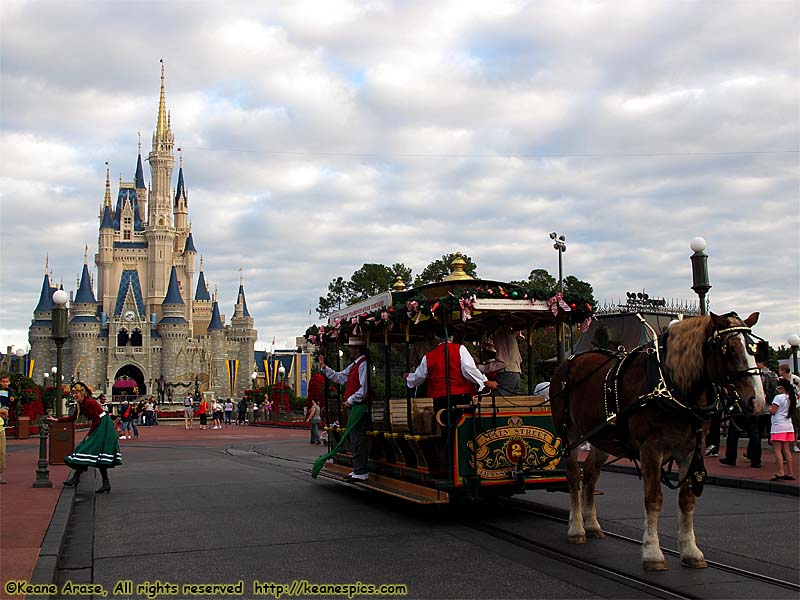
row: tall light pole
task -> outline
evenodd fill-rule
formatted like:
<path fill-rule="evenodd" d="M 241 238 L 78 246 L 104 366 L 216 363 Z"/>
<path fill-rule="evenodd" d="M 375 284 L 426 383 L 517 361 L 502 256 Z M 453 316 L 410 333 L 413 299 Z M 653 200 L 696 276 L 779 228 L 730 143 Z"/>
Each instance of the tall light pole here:
<path fill-rule="evenodd" d="M 793 362 L 793 370 L 794 374 L 798 374 L 798 351 L 800 348 L 800 335 L 796 334 L 793 334 L 788 337 L 787 342 L 791 346 L 792 350 Z"/>
<path fill-rule="evenodd" d="M 59 417 L 63 416 L 64 412 L 62 393 L 62 383 L 63 379 L 62 368 L 62 353 L 64 344 L 68 338 L 68 313 L 66 305 L 68 300 L 68 294 L 63 290 L 59 289 L 53 295 L 52 326 L 51 336 L 56 346 L 56 380 L 55 384 L 56 390 L 56 416 Z"/>
<path fill-rule="evenodd" d="M 693 282 L 692 288 L 699 297 L 700 305 L 700 315 L 707 315 L 706 295 L 712 286 L 709 284 L 708 265 L 708 256 L 704 251 L 707 246 L 705 239 L 701 237 L 694 237 L 690 243 L 690 248 L 694 252 L 691 258 Z"/>
<path fill-rule="evenodd" d="M 567 249 L 564 235 L 559 235 L 556 231 L 549 234 L 550 239 L 554 242 L 553 247 L 558 253 L 558 266 L 559 290 L 562 295 L 564 291 L 562 255 Z M 557 334 L 557 360 L 559 364 L 563 362 L 565 353 L 564 346 L 565 338 L 563 328 L 563 322 L 560 322 L 556 328 Z"/>

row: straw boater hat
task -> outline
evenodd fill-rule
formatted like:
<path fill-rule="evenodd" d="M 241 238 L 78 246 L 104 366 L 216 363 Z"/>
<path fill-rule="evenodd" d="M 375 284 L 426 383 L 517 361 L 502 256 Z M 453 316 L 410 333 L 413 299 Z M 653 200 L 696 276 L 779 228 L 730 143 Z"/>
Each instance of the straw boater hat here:
<path fill-rule="evenodd" d="M 348 339 L 347 346 L 366 346 L 366 343 L 364 339 L 360 337 L 356 337 L 354 336 Z"/>

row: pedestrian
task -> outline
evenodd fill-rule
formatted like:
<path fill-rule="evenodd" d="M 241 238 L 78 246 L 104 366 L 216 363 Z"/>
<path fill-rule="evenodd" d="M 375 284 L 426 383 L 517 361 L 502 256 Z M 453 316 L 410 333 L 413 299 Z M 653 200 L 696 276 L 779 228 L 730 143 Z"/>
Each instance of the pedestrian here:
<path fill-rule="evenodd" d="M 135 412 L 133 406 L 129 403 L 127 399 L 124 399 L 120 408 L 120 418 L 122 434 L 121 439 L 132 439 L 132 428 L 135 417 Z"/>
<path fill-rule="evenodd" d="M 440 326 L 434 331 L 438 345 L 424 356 L 416 370 L 412 373 L 404 375 L 408 388 L 414 388 L 428 380 L 428 393 L 433 399 L 434 416 L 440 425 L 443 443 L 439 455 L 443 467 L 453 445 L 453 428 L 448 424 L 457 423 L 462 413 L 462 409 L 453 407 L 470 403 L 473 395 L 486 389 L 497 389 L 498 382 L 489 380 L 477 367 L 473 358 L 465 346 L 452 342 L 452 336 L 446 335 L 444 326 Z"/>
<path fill-rule="evenodd" d="M 154 422 L 155 407 L 151 397 L 145 402 L 145 423 L 147 427 L 153 426 Z"/>
<path fill-rule="evenodd" d="M 208 414 L 211 409 L 210 403 L 204 398 L 199 403 L 198 411 L 200 426 L 201 431 L 207 429 L 207 422 Z"/>
<path fill-rule="evenodd" d="M 345 385 L 344 396 L 345 407 L 350 411 L 347 426 L 352 457 L 353 470 L 346 477 L 346 481 L 361 480 L 368 480 L 368 446 L 367 431 L 370 420 L 368 414 L 368 400 L 367 349 L 365 341 L 358 337 L 352 337 L 348 340 L 347 347 L 352 362 L 343 371 L 337 372 L 326 365 L 324 356 L 320 353 L 318 360 L 322 373 L 336 383 Z"/>
<path fill-rule="evenodd" d="M 212 405 L 212 429 L 222 429 L 223 411 L 223 407 L 221 403 L 216 399 L 215 399 Z"/>
<path fill-rule="evenodd" d="M 800 398 L 800 376 L 792 373 L 788 365 L 784 364 L 779 366 L 779 378 L 784 379 L 790 382 L 795 394 L 795 398 Z M 800 452 L 800 407 L 795 409 L 791 415 L 795 438 L 794 444 L 792 446 L 792 452 Z"/>
<path fill-rule="evenodd" d="M 310 444 L 321 444 L 319 429 L 319 426 L 321 422 L 321 409 L 316 399 L 311 399 L 312 403 L 307 413 L 306 422 L 309 422 L 311 427 L 311 437 Z"/>
<path fill-rule="evenodd" d="M 246 398 L 242 398 L 238 403 L 237 408 L 238 412 L 237 419 L 237 425 L 245 425 L 246 423 L 247 402 Z"/>
<path fill-rule="evenodd" d="M 47 421 L 52 422 L 74 422 L 80 414 L 91 421 L 91 427 L 84 440 L 78 444 L 70 455 L 64 458 L 64 462 L 73 469 L 71 476 L 64 482 L 65 486 L 72 487 L 78 485 L 81 475 L 90 467 L 99 468 L 102 479 L 102 486 L 94 493 L 109 493 L 111 489 L 107 470 L 123 463 L 117 436 L 110 418 L 105 412 L 97 401 L 91 398 L 91 390 L 85 383 L 77 382 L 71 386 L 71 392 L 77 404 L 72 414 L 58 419 L 48 416 Z"/>
<path fill-rule="evenodd" d="M 265 395 L 264 404 L 263 402 L 264 417 L 265 421 L 271 420 L 271 415 L 272 403 L 268 395 Z"/>
<path fill-rule="evenodd" d="M 136 408 L 136 412 L 138 417 L 139 425 L 145 426 L 145 409 L 146 403 L 144 398 L 140 398 Z"/>
<path fill-rule="evenodd" d="M 225 422 L 226 427 L 232 423 L 232 414 L 234 406 L 231 398 L 227 398 L 224 404 Z"/>
<path fill-rule="evenodd" d="M 193 396 L 189 392 L 184 399 L 184 413 L 185 429 L 189 430 L 193 428 L 194 410 L 194 401 Z"/>
<path fill-rule="evenodd" d="M 7 453 L 5 427 L 5 423 L 8 421 L 10 413 L 10 404 L 13 397 L 10 392 L 10 376 L 5 372 L 0 375 L 0 485 L 7 483 L 3 476 L 6 470 L 6 463 Z"/>
<path fill-rule="evenodd" d="M 772 477 L 770 481 L 787 480 L 795 480 L 791 454 L 790 445 L 795 439 L 791 416 L 797 408 L 797 399 L 791 381 L 784 379 L 779 379 L 776 385 L 777 392 L 770 405 L 771 421 L 771 438 L 778 465 L 778 473 Z M 784 465 L 787 472 L 784 474 Z"/>
<path fill-rule="evenodd" d="M 720 459 L 719 463 L 724 466 L 735 466 L 737 461 L 739 440 L 742 433 L 748 437 L 747 449 L 744 459 L 749 461 L 752 468 L 762 468 L 762 440 L 767 422 L 764 417 L 769 418 L 769 408 L 765 406 L 765 410 L 757 415 L 732 415 L 729 420 L 725 457 Z M 755 360 L 760 372 L 765 398 L 772 398 L 775 394 L 775 385 L 776 375 L 767 367 L 768 353 L 768 346 L 766 342 L 759 342 L 757 347 Z"/>

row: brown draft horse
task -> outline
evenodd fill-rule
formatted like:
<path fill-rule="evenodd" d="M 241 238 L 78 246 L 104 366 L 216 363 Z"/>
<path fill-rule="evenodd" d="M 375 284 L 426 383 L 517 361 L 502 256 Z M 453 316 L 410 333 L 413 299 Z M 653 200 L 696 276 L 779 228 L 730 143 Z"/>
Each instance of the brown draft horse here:
<path fill-rule="evenodd" d="M 560 365 L 551 381 L 550 392 L 553 418 L 564 443 L 567 463 L 566 470 L 571 499 L 568 538 L 571 543 L 586 543 L 586 538 L 605 538 L 597 517 L 594 496 L 596 481 L 609 454 L 639 460 L 644 491 L 645 521 L 642 555 L 644 569 L 665 570 L 667 565 L 660 547 L 657 525 L 663 502 L 660 480 L 661 467 L 673 458 L 679 466 L 679 546 L 682 565 L 703 569 L 707 564 L 695 541 L 693 521 L 696 498 L 690 475 L 701 465 L 708 418 L 720 401 L 728 408 L 735 404 L 745 414 L 757 414 L 764 407 L 764 392 L 755 359 L 750 329 L 758 320 L 758 312 L 743 321 L 734 313 L 721 316 L 712 314 L 672 323 L 667 335 L 666 352 L 643 347 L 629 354 L 617 377 L 605 377 L 618 360 L 607 353 L 593 351 L 574 356 Z M 660 364 L 660 391 L 670 390 L 666 404 L 653 397 L 653 366 Z M 582 482 L 579 474 L 578 446 L 587 436 L 593 447 L 584 464 Z M 616 396 L 606 397 L 605 387 L 616 388 Z M 609 414 L 620 415 L 604 428 Z M 701 474 L 697 491 L 697 496 L 703 490 Z"/>

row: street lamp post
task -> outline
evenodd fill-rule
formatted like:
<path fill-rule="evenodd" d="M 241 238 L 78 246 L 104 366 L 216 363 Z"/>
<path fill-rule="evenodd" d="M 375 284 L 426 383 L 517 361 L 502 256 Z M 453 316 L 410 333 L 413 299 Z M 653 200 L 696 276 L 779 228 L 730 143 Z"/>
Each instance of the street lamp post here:
<path fill-rule="evenodd" d="M 15 353 L 17 358 L 16 365 L 16 373 L 21 375 L 24 373 L 23 364 L 23 359 L 25 355 L 25 351 L 21 348 L 18 348 Z"/>
<path fill-rule="evenodd" d="M 704 251 L 707 246 L 705 239 L 701 237 L 694 237 L 690 243 L 690 248 L 694 252 L 691 258 L 693 282 L 692 288 L 699 297 L 700 305 L 700 315 L 707 315 L 706 295 L 712 286 L 709 284 L 708 265 L 708 256 Z"/>
<path fill-rule="evenodd" d="M 558 263 L 559 291 L 563 295 L 564 290 L 562 253 L 566 252 L 567 248 L 564 235 L 559 235 L 556 231 L 549 234 L 550 239 L 554 242 L 553 247 L 558 253 Z M 556 328 L 557 336 L 557 360 L 559 364 L 564 360 L 565 349 L 564 348 L 565 337 L 563 329 L 564 325 L 561 321 Z"/>
<path fill-rule="evenodd" d="M 794 374 L 798 374 L 799 371 L 798 366 L 798 349 L 800 349 L 800 335 L 796 334 L 791 334 L 786 342 L 792 347 L 793 366 L 793 370 Z"/>
<path fill-rule="evenodd" d="M 63 290 L 59 289 L 53 294 L 52 327 L 52 338 L 56 346 L 56 416 L 59 417 L 63 416 L 64 412 L 61 384 L 63 379 L 62 370 L 62 353 L 64 344 L 68 338 L 67 308 L 68 294 Z"/>

